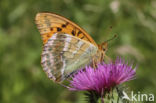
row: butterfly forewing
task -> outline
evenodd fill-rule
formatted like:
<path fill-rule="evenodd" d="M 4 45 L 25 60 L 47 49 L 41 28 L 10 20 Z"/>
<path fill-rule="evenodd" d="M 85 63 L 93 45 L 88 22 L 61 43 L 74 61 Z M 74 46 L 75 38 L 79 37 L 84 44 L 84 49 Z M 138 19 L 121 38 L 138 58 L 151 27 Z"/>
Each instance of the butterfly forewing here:
<path fill-rule="evenodd" d="M 60 82 L 67 78 L 72 72 L 78 69 L 83 67 L 91 62 L 92 58 L 97 52 L 98 48 L 94 45 L 89 42 L 73 36 L 69 34 L 65 33 L 54 33 L 52 36 L 43 47 L 42 56 L 42 60 L 41 62 L 44 70 L 47 74 L 49 78 L 57 82 Z"/>
<path fill-rule="evenodd" d="M 49 13 L 38 13 L 35 19 L 36 21 L 37 26 L 41 34 L 43 40 L 43 44 L 46 44 L 48 40 L 54 33 L 59 32 L 67 33 L 68 34 L 79 38 L 83 40 L 85 40 L 91 43 L 96 46 L 97 46 L 97 45 L 93 39 L 81 28 L 77 25 L 69 20 L 61 16 L 55 14 Z"/>

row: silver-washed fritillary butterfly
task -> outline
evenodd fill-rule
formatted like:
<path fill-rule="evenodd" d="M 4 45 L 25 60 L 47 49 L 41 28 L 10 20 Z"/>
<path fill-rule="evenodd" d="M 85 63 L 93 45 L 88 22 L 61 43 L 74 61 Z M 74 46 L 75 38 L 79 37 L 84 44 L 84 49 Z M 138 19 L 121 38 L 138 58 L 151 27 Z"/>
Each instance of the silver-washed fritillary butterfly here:
<path fill-rule="evenodd" d="M 97 45 L 94 40 L 90 37 L 90 35 L 77 25 L 71 21 L 61 16 L 51 13 L 38 13 L 36 16 L 35 20 L 43 41 L 43 48 L 41 58 L 41 63 L 44 71 L 45 71 L 49 78 L 58 83 L 60 83 L 65 79 L 73 72 L 91 63 L 94 64 L 99 63 L 103 58 L 105 54 L 105 52 L 107 48 L 107 43 L 105 42 L 100 45 Z"/>

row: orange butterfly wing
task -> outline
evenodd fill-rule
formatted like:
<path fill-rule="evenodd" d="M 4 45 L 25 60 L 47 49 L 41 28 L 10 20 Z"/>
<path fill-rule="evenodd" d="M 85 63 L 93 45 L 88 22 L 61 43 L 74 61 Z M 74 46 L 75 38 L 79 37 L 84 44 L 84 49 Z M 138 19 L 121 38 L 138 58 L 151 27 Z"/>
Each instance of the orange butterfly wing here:
<path fill-rule="evenodd" d="M 96 47 L 97 45 L 93 39 L 92 39 L 88 33 L 87 33 L 81 28 L 76 24 L 69 20 L 61 16 L 51 13 L 38 13 L 35 19 L 37 26 L 41 34 L 42 40 L 43 40 L 43 44 L 46 44 L 50 37 L 55 33 L 62 32 L 75 36 L 79 38 L 87 41 L 95 45 Z"/>

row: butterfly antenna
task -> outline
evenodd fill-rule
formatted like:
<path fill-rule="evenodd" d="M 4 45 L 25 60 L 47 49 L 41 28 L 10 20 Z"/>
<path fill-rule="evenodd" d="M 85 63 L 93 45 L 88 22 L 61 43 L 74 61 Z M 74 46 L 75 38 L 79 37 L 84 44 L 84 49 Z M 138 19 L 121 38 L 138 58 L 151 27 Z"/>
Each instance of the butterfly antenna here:
<path fill-rule="evenodd" d="M 110 41 L 116 38 L 117 36 L 117 35 L 116 33 L 113 37 L 105 41 L 105 43 Z"/>

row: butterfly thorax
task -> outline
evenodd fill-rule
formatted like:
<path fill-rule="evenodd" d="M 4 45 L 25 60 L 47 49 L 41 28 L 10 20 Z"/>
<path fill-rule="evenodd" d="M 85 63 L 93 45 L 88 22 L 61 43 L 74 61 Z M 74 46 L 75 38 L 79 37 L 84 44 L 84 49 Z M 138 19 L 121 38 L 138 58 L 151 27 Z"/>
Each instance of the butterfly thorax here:
<path fill-rule="evenodd" d="M 92 61 L 93 67 L 96 68 L 97 64 L 102 63 L 104 61 L 104 57 L 107 55 L 105 54 L 107 50 L 107 42 L 105 42 L 103 43 L 98 45 L 98 50 Z"/>

